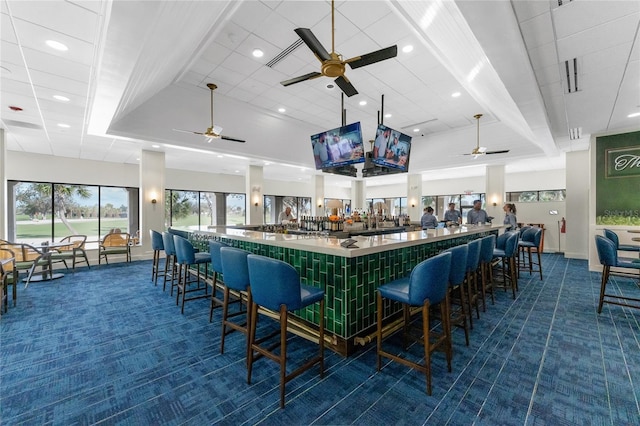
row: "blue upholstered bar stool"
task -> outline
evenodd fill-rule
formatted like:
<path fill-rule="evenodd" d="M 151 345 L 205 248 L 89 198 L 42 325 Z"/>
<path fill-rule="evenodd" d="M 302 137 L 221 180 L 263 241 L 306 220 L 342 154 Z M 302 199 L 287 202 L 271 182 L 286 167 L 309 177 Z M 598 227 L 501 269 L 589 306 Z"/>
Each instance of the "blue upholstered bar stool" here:
<path fill-rule="evenodd" d="M 166 289 L 167 278 L 170 278 L 170 295 L 172 295 L 174 287 L 177 283 L 177 275 L 176 252 L 172 233 L 166 231 L 162 233 L 163 245 L 165 253 L 165 262 L 163 286 L 163 291 L 167 290 Z"/>
<path fill-rule="evenodd" d="M 250 286 L 247 257 L 250 253 L 244 250 L 230 247 L 220 247 L 220 254 L 224 279 L 224 293 L 222 311 L 221 353 L 224 353 L 225 336 L 235 330 L 243 333 L 247 339 L 245 354 L 248 362 L 248 334 L 250 326 L 250 308 L 252 300 Z M 247 307 L 246 311 L 239 310 L 229 315 L 229 305 L 231 301 L 231 289 L 238 294 L 237 300 L 242 308 L 243 296 Z M 246 315 L 246 319 L 244 323 L 239 323 L 230 320 L 232 318 L 242 314 Z"/>
<path fill-rule="evenodd" d="M 252 254 L 248 256 L 248 264 L 252 299 L 250 319 L 248 371 L 247 381 L 250 385 L 255 352 L 277 362 L 280 366 L 280 407 L 284 409 L 285 401 L 285 384 L 313 366 L 319 364 L 321 378 L 324 374 L 324 290 L 302 284 L 296 270 L 290 265 L 282 261 L 262 256 Z M 315 356 L 293 371 L 287 374 L 286 368 L 287 346 L 288 312 L 300 309 L 319 302 L 319 354 Z M 280 340 L 278 345 L 274 344 L 268 347 L 260 345 L 275 336 L 273 333 L 256 340 L 256 331 L 258 320 L 258 306 L 275 312 L 278 316 L 280 327 L 279 332 Z M 279 345 L 280 352 L 274 353 L 273 349 Z"/>
<path fill-rule="evenodd" d="M 640 245 L 622 244 L 619 243 L 619 238 L 617 234 L 613 231 L 608 229 L 604 229 L 604 236 L 614 242 L 617 251 L 622 251 L 636 253 L 640 254 Z"/>
<path fill-rule="evenodd" d="M 214 308 L 218 306 L 223 306 L 223 301 L 217 297 L 217 287 L 224 288 L 224 282 L 220 279 L 220 275 L 224 275 L 223 273 L 222 262 L 220 252 L 221 248 L 230 246 L 219 241 L 211 240 L 209 242 L 209 254 L 210 254 L 213 277 L 211 282 L 212 290 L 210 307 L 209 318 L 209 322 L 212 322 Z"/>
<path fill-rule="evenodd" d="M 611 272 L 611 267 L 622 268 L 640 271 L 640 259 L 624 258 L 619 258 L 617 253 L 618 249 L 614 241 L 600 235 L 596 235 L 596 248 L 600 262 L 603 266 L 599 303 L 597 312 L 601 313 L 604 302 L 605 303 L 634 308 L 640 308 L 640 298 L 635 298 L 619 295 L 621 294 L 606 294 L 606 288 Z M 639 277 L 639 275 L 634 273 L 628 274 L 625 273 L 621 275 Z"/>
<path fill-rule="evenodd" d="M 426 259 L 414 267 L 409 277 L 400 278 L 378 288 L 377 301 L 377 371 L 381 370 L 381 358 L 385 357 L 409 367 L 425 373 L 426 379 L 426 391 L 430 396 L 432 392 L 431 380 L 431 353 L 442 347 L 446 355 L 448 370 L 451 371 L 451 360 L 452 356 L 449 317 L 449 277 L 452 254 L 447 251 L 433 257 Z M 396 351 L 390 353 L 382 348 L 384 338 L 394 333 L 396 329 L 383 330 L 384 307 L 383 298 L 402 304 L 404 321 L 403 334 L 403 341 L 406 349 L 407 338 L 411 337 L 424 345 L 424 365 L 399 356 Z M 422 318 L 419 337 L 409 335 L 409 325 L 411 321 L 411 307 L 420 307 Z M 429 307 L 439 305 L 442 322 L 442 333 L 435 333 L 431 328 L 429 318 Z"/>
<path fill-rule="evenodd" d="M 152 275 L 152 280 L 156 286 L 159 274 L 159 267 L 161 252 L 164 251 L 164 244 L 162 234 L 158 232 L 153 230 L 149 230 L 151 239 L 151 244 L 153 252 Z"/>
<path fill-rule="evenodd" d="M 516 260 L 518 253 L 518 244 L 519 236 L 518 232 L 505 232 L 496 239 L 496 247 L 493 251 L 493 258 L 498 261 L 498 266 L 502 270 L 503 285 L 498 285 L 494 283 L 494 287 L 501 287 L 505 289 L 511 288 L 514 300 L 516 296 L 517 284 L 517 267 Z"/>
<path fill-rule="evenodd" d="M 200 253 L 196 251 L 190 241 L 183 237 L 174 234 L 174 242 L 176 253 L 176 261 L 178 265 L 178 280 L 176 300 L 177 305 L 181 298 L 181 313 L 184 313 L 184 308 L 185 302 L 209 297 L 208 292 L 208 285 L 204 279 L 201 281 L 200 265 L 204 265 L 204 277 L 207 277 L 208 267 L 211 259 L 208 253 Z M 196 266 L 195 272 L 196 280 L 190 279 L 192 274 L 191 266 Z M 196 293 L 195 297 L 194 295 L 187 296 L 192 293 Z"/>
<path fill-rule="evenodd" d="M 450 324 L 464 329 L 466 345 L 469 346 L 469 329 L 467 325 L 467 318 L 469 314 L 468 310 L 469 306 L 465 290 L 465 283 L 468 248 L 466 244 L 450 248 L 444 251 L 452 253 L 449 275 L 450 303 Z M 459 305 L 460 308 L 454 310 L 453 305 Z"/>
<path fill-rule="evenodd" d="M 474 306 L 475 306 L 477 318 L 479 318 L 479 302 L 478 304 L 479 295 L 477 281 L 477 274 L 480 263 L 481 239 L 477 239 L 467 243 L 468 248 L 466 273 L 466 288 L 469 305 L 469 318 L 470 328 L 473 329 L 472 312 Z"/>
<path fill-rule="evenodd" d="M 540 247 L 543 229 L 536 227 L 532 227 L 521 233 L 521 237 L 517 244 L 519 253 L 518 258 L 518 263 L 519 265 L 518 270 L 529 270 L 530 275 L 534 272 L 539 272 L 541 281 L 543 279 L 542 275 L 541 254 L 541 247 Z M 537 253 L 537 263 L 532 258 L 532 252 Z M 522 262 L 520 262 L 520 253 L 522 256 Z M 535 265 L 537 265 L 537 269 L 533 269 Z"/>
<path fill-rule="evenodd" d="M 480 262 L 482 295 L 483 299 L 483 311 L 486 311 L 486 294 L 489 290 L 491 293 L 492 304 L 495 304 L 495 298 L 493 290 L 493 280 L 492 267 L 493 253 L 496 243 L 496 235 L 489 235 L 481 239 Z"/>

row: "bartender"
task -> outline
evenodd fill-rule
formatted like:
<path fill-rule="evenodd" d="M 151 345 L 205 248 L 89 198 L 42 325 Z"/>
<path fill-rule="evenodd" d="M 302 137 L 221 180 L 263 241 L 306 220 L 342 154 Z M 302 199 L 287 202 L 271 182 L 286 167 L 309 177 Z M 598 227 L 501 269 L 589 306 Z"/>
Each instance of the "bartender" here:
<path fill-rule="evenodd" d="M 291 214 L 291 209 L 290 207 L 286 207 L 284 211 L 279 214 L 278 222 L 281 223 L 286 223 L 295 222 L 296 218 Z"/>

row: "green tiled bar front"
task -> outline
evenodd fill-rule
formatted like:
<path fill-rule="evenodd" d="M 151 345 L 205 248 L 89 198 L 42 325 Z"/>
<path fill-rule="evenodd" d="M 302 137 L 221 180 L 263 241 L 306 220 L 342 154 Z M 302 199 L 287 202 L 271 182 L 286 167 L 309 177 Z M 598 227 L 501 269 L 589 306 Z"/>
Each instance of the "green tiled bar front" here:
<path fill-rule="evenodd" d="M 498 229 L 490 229 L 486 231 L 460 235 L 441 240 L 433 241 L 426 240 L 421 244 L 352 257 L 347 257 L 292 248 L 271 245 L 260 242 L 242 240 L 201 231 L 190 232 L 189 237 L 196 247 L 203 251 L 209 251 L 208 241 L 212 239 L 257 254 L 284 261 L 292 265 L 299 272 L 302 282 L 325 290 L 325 333 L 334 335 L 340 343 L 334 349 L 341 353 L 348 354 L 353 351 L 356 337 L 361 337 L 372 332 L 376 323 L 376 288 L 389 281 L 409 275 L 411 271 L 419 262 L 444 250 L 490 234 L 497 234 Z M 300 318 L 317 325 L 319 314 L 317 304 L 294 313 Z M 399 311 L 399 305 L 392 305 L 385 308 L 385 317 Z"/>

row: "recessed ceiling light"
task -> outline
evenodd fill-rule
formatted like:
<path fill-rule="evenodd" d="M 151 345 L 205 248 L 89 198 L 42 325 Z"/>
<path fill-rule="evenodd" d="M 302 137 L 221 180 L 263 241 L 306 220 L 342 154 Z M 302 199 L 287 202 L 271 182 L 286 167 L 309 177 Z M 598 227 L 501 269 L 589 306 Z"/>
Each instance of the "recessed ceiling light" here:
<path fill-rule="evenodd" d="M 413 130 L 414 132 L 418 132 L 421 130 L 418 128 L 414 128 Z"/>
<path fill-rule="evenodd" d="M 403 47 L 402 50 L 405 53 L 410 53 L 414 49 L 412 45 L 407 45 Z"/>
<path fill-rule="evenodd" d="M 239 170 L 235 170 L 235 173 L 239 173 L 240 171 Z"/>
<path fill-rule="evenodd" d="M 217 158 L 222 158 L 225 156 L 222 155 L 218 155 Z"/>
<path fill-rule="evenodd" d="M 53 98 L 60 101 L 67 102 L 71 100 L 67 97 L 60 95 L 53 95 Z"/>
<path fill-rule="evenodd" d="M 68 49 L 68 47 L 62 43 L 52 40 L 47 40 L 46 43 L 48 46 L 56 50 L 63 51 L 67 51 Z"/>
<path fill-rule="evenodd" d="M 278 112 L 282 113 L 286 112 L 286 109 L 284 108 L 280 108 L 279 107 Z"/>
<path fill-rule="evenodd" d="M 260 49 L 257 49 L 257 48 L 253 50 L 252 55 L 257 58 L 259 58 L 264 56 L 264 52 Z"/>
<path fill-rule="evenodd" d="M 453 92 L 451 96 L 455 98 L 461 96 L 461 93 L 459 92 Z"/>
<path fill-rule="evenodd" d="M 626 117 L 630 118 L 634 118 L 640 116 L 640 112 L 637 112 L 635 113 L 630 114 Z"/>
<path fill-rule="evenodd" d="M 140 158 L 136 158 L 136 161 L 140 161 Z"/>
<path fill-rule="evenodd" d="M 383 117 L 388 118 L 392 117 L 392 114 L 390 113 L 388 113 Z"/>
<path fill-rule="evenodd" d="M 70 128 L 71 126 L 67 124 L 63 123 L 58 123 L 57 126 L 63 128 Z"/>
<path fill-rule="evenodd" d="M 359 102 L 360 107 L 361 106 L 363 106 L 367 105 L 367 101 L 365 100 L 363 100 Z"/>
<path fill-rule="evenodd" d="M 264 164 L 266 166 L 270 165 L 271 163 L 267 161 L 265 161 Z"/>
<path fill-rule="evenodd" d="M 159 148 L 160 146 L 156 144 L 152 145 L 152 148 Z"/>

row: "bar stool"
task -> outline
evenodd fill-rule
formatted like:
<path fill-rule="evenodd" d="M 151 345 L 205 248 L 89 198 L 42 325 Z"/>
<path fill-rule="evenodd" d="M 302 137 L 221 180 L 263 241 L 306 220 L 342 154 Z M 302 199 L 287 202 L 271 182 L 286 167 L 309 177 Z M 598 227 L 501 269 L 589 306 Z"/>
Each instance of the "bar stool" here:
<path fill-rule="evenodd" d="M 162 234 L 158 232 L 153 230 L 149 230 L 151 239 L 151 244 L 153 252 L 152 276 L 152 280 L 156 286 L 159 274 L 160 253 L 164 250 L 164 244 Z"/>
<path fill-rule="evenodd" d="M 176 254 L 176 261 L 178 265 L 178 279 L 176 301 L 177 305 L 182 294 L 181 313 L 184 313 L 184 308 L 185 302 L 209 297 L 207 283 L 203 280 L 204 286 L 201 286 L 200 275 L 200 264 L 205 266 L 204 276 L 206 277 L 208 272 L 208 265 L 211 261 L 209 254 L 196 252 L 190 241 L 178 235 L 173 235 Z M 190 270 L 192 265 L 196 265 L 196 280 L 190 280 L 189 277 L 191 273 Z M 188 293 L 200 292 L 204 290 L 204 294 L 200 294 L 195 296 L 187 297 Z M 191 284 L 196 284 L 195 289 Z"/>
<path fill-rule="evenodd" d="M 426 259 L 414 267 L 409 277 L 401 278 L 379 287 L 377 297 L 377 371 L 381 370 L 381 358 L 385 357 L 422 372 L 426 375 L 426 388 L 428 395 L 432 393 L 431 378 L 431 354 L 437 349 L 442 347 L 446 355 L 448 371 L 451 372 L 451 360 L 452 356 L 449 316 L 448 280 L 452 256 L 451 252 L 444 252 L 433 257 Z M 410 361 L 393 353 L 385 351 L 382 347 L 383 339 L 387 336 L 393 334 L 396 330 L 383 330 L 383 315 L 384 309 L 383 298 L 401 303 L 403 307 L 403 342 L 406 351 L 408 337 L 420 341 L 424 346 L 424 365 Z M 413 336 L 409 334 L 411 314 L 411 307 L 420 307 L 422 316 L 421 337 Z M 429 312 L 430 306 L 440 305 L 440 312 L 442 320 L 442 333 L 437 334 L 430 329 Z"/>
<path fill-rule="evenodd" d="M 444 251 L 451 253 L 451 263 L 449 275 L 450 311 L 450 325 L 454 325 L 463 328 L 465 335 L 466 346 L 469 346 L 469 329 L 467 325 L 468 310 L 468 303 L 466 294 L 464 288 L 464 283 L 466 275 L 466 268 L 468 249 L 467 244 L 462 245 L 450 248 Z M 451 307 L 457 301 L 461 309 L 454 311 Z M 460 294 L 457 298 L 454 296 L 456 292 Z"/>
<path fill-rule="evenodd" d="M 514 300 L 516 296 L 517 284 L 517 270 L 516 259 L 518 252 L 518 241 L 519 237 L 518 232 L 505 232 L 496 239 L 496 247 L 493 251 L 493 258 L 499 262 L 496 266 L 500 267 L 502 271 L 503 282 L 502 286 L 494 284 L 495 287 L 500 287 L 506 289 L 511 287 Z"/>
<path fill-rule="evenodd" d="M 496 237 L 494 234 L 481 238 L 480 261 L 481 279 L 483 303 L 483 312 L 486 311 L 486 293 L 490 290 L 491 294 L 492 304 L 495 304 L 495 298 L 493 290 L 493 277 L 492 268 L 493 252 L 496 242 Z"/>
<path fill-rule="evenodd" d="M 166 231 L 162 233 L 163 245 L 165 253 L 165 263 L 163 285 L 163 293 L 166 289 L 167 277 L 170 277 L 170 295 L 172 296 L 174 287 L 176 284 L 175 279 L 177 275 L 176 252 L 174 243 L 173 234 Z"/>
<path fill-rule="evenodd" d="M 618 248 L 612 240 L 596 234 L 596 247 L 600 263 L 603 265 L 599 302 L 597 311 L 600 315 L 604 303 L 614 304 L 616 305 L 640 309 L 640 299 L 624 296 L 617 294 L 606 294 L 606 288 L 609 278 L 611 267 L 631 269 L 640 271 L 640 261 L 636 259 L 626 258 L 619 258 L 617 254 Z M 627 276 L 627 272 L 621 274 Z M 633 274 L 636 278 L 639 275 Z M 635 304 L 626 302 L 636 302 Z"/>
<path fill-rule="evenodd" d="M 477 318 L 479 318 L 479 305 L 478 300 L 479 298 L 477 282 L 477 272 L 479 267 L 480 261 L 481 239 L 477 239 L 467 243 L 468 249 L 466 272 L 466 279 L 467 293 L 469 305 L 469 318 L 470 328 L 473 329 L 472 314 L 473 306 L 475 306 Z"/>
<path fill-rule="evenodd" d="M 617 234 L 613 231 L 608 229 L 604 229 L 604 236 L 613 242 L 614 242 L 617 251 L 622 251 L 638 253 L 640 256 L 640 245 L 622 244 L 619 243 L 619 238 Z"/>
<path fill-rule="evenodd" d="M 540 272 L 540 278 L 542 281 L 541 251 L 540 244 L 542 236 L 542 228 L 533 227 L 526 230 L 521 234 L 521 238 L 517 243 L 517 248 L 519 252 L 518 257 L 518 270 L 529 270 L 530 275 L 534 272 Z M 532 250 L 537 254 L 537 263 L 532 260 Z M 520 266 L 520 254 L 522 254 L 522 263 Z M 525 255 L 525 251 L 528 255 L 528 261 Z M 532 268 L 537 265 L 537 269 Z"/>
<path fill-rule="evenodd" d="M 223 306 L 223 302 L 216 295 L 216 291 L 219 283 L 224 287 L 224 282 L 219 279 L 219 274 L 223 274 L 222 262 L 220 252 L 221 248 L 226 247 L 231 247 L 226 244 L 215 240 L 209 240 L 209 252 L 211 260 L 211 264 L 213 273 L 213 277 L 211 282 L 212 290 L 210 307 L 209 318 L 209 322 L 212 322 L 214 308 L 218 306 Z"/>
<path fill-rule="evenodd" d="M 224 353 L 225 336 L 234 331 L 239 331 L 243 333 L 248 340 L 248 334 L 250 327 L 250 308 L 252 300 L 249 277 L 247 257 L 250 253 L 244 250 L 230 247 L 220 247 L 220 254 L 224 279 L 224 293 L 222 311 L 221 353 Z M 244 294 L 247 311 L 239 310 L 231 314 L 228 313 L 229 303 L 230 303 L 231 289 L 238 293 L 238 297 L 236 301 L 242 304 Z M 243 323 L 237 323 L 229 319 L 242 314 L 246 314 L 246 321 Z M 248 362 L 249 346 L 247 342 L 245 353 Z M 228 326 L 231 330 L 226 330 Z"/>
<path fill-rule="evenodd" d="M 285 402 L 285 384 L 316 364 L 320 365 L 320 377 L 324 377 L 324 290 L 302 284 L 298 273 L 292 266 L 282 261 L 257 255 L 251 254 L 247 257 L 252 297 L 250 319 L 248 372 L 247 383 L 251 383 L 252 368 L 254 360 L 254 351 L 280 364 L 280 408 L 284 408 Z M 287 344 L 287 324 L 288 312 L 300 309 L 319 302 L 319 354 L 288 374 L 286 370 Z M 256 331 L 258 320 L 258 306 L 274 311 L 278 316 L 280 330 L 256 340 Z M 279 345 L 275 344 L 266 348 L 260 344 L 279 334 L 280 338 Z M 279 353 L 271 352 L 275 347 L 280 346 Z"/>

